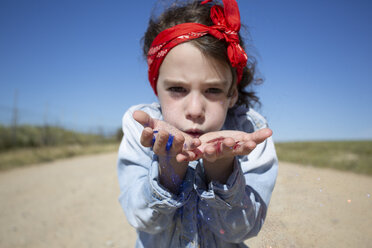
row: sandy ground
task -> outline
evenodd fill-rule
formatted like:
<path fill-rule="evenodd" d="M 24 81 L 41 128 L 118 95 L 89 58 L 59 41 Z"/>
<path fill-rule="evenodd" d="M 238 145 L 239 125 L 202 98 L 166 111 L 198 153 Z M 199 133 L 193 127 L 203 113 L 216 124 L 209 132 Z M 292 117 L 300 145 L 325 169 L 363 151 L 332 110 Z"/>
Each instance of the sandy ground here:
<path fill-rule="evenodd" d="M 25 247 L 69 247 L 122 247 L 134 247 L 136 235 L 135 230 L 128 224 L 117 200 L 119 192 L 116 174 L 116 154 L 103 154 L 91 156 L 84 156 L 0 173 L 0 248 Z M 299 166 L 286 163 L 280 163 L 279 175 L 270 206 L 266 222 L 258 237 L 245 241 L 251 247 L 338 247 L 372 247 L 372 177 L 358 175 L 330 170 Z"/>

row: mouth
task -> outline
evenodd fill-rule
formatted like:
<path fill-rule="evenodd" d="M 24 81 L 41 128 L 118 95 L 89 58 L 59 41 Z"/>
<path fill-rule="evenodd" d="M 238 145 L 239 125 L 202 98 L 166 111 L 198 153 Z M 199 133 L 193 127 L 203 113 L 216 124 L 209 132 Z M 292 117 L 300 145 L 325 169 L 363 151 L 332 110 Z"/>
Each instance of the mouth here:
<path fill-rule="evenodd" d="M 200 130 L 196 129 L 188 129 L 190 130 L 186 130 L 185 133 L 186 133 L 192 137 L 194 138 L 198 138 L 204 133 Z"/>

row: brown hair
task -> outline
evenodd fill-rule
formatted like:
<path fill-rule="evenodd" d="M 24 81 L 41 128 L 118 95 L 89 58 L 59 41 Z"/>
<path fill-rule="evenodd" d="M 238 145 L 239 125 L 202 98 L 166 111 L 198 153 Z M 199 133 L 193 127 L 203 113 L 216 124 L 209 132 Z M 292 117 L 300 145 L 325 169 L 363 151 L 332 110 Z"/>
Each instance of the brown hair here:
<path fill-rule="evenodd" d="M 195 1 L 195 0 L 182 5 L 172 6 L 169 8 L 157 18 L 150 18 L 148 27 L 142 40 L 143 42 L 143 55 L 146 57 L 152 42 L 158 34 L 164 30 L 176 25 L 189 22 L 198 23 L 209 26 L 214 25 L 210 17 L 210 11 L 212 4 L 200 4 L 201 1 Z M 249 86 L 251 88 L 252 84 L 257 84 L 263 81 L 254 77 L 256 63 L 254 58 L 248 54 L 248 60 L 247 65 L 244 69 L 242 79 L 238 85 L 238 99 L 236 105 L 246 105 L 247 107 L 251 107 L 255 104 L 260 104 L 259 98 L 253 90 L 248 91 L 244 90 Z M 210 35 L 206 35 L 190 41 L 203 53 L 225 63 L 228 62 L 229 65 L 233 73 L 234 82 L 236 77 L 235 69 L 231 67 L 227 54 L 227 44 L 224 40 L 220 40 Z M 240 45 L 244 48 L 244 43 L 239 33 Z"/>

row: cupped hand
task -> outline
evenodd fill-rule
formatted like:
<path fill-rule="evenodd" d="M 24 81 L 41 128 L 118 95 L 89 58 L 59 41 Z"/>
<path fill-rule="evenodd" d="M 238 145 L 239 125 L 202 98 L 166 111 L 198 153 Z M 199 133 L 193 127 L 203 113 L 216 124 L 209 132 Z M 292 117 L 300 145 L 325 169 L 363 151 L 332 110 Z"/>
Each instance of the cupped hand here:
<path fill-rule="evenodd" d="M 154 153 L 161 156 L 165 156 L 176 157 L 176 160 L 179 162 L 189 161 L 197 159 L 201 157 L 200 150 L 195 149 L 202 144 L 198 138 L 193 138 L 186 133 L 181 131 L 175 127 L 163 121 L 153 118 L 145 112 L 141 111 L 135 111 L 133 114 L 133 118 L 143 126 L 144 128 L 142 132 L 140 140 L 141 144 L 145 147 L 152 147 Z"/>
<path fill-rule="evenodd" d="M 202 143 L 198 148 L 203 158 L 210 162 L 220 159 L 237 156 L 238 155 L 248 155 L 257 145 L 261 143 L 272 135 L 272 130 L 268 128 L 264 128 L 256 131 L 252 133 L 248 133 L 240 131 L 229 130 L 225 130 L 207 133 L 199 137 L 199 138 Z"/>

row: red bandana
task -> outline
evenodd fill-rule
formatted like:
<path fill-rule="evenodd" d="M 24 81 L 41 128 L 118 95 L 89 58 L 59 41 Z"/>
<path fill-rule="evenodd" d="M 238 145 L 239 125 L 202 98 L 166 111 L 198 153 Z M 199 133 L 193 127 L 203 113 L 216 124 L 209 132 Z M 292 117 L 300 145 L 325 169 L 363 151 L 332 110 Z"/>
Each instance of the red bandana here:
<path fill-rule="evenodd" d="M 149 68 L 148 73 L 150 83 L 156 95 L 157 95 L 156 86 L 160 67 L 166 55 L 172 48 L 181 43 L 209 34 L 221 40 L 223 39 L 228 43 L 227 52 L 232 67 L 236 68 L 238 78 L 237 83 L 241 81 L 243 70 L 247 62 L 247 55 L 240 45 L 239 40 L 238 33 L 240 29 L 240 16 L 238 6 L 236 0 L 223 0 L 224 8 L 216 5 L 212 6 L 210 16 L 214 24 L 213 26 L 208 26 L 196 23 L 183 23 L 172 27 L 163 31 L 156 37 L 152 43 L 147 56 L 147 60 Z M 211 0 L 205 0 L 200 4 L 204 4 L 213 1 Z"/>

